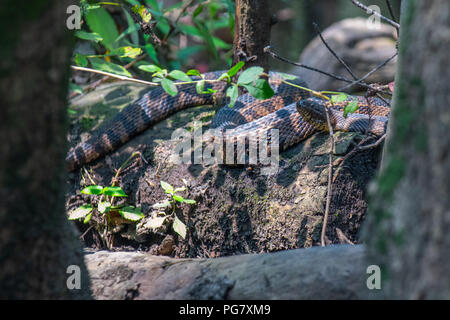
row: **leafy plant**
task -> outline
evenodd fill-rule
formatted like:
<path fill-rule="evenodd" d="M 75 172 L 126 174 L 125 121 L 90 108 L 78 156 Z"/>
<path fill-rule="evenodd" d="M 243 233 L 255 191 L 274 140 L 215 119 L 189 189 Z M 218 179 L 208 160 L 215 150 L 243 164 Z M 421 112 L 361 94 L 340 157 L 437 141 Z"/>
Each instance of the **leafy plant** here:
<path fill-rule="evenodd" d="M 101 237 L 105 242 L 108 248 L 112 248 L 113 240 L 113 234 L 116 229 L 115 228 L 124 224 L 135 223 L 142 219 L 144 216 L 139 208 L 137 208 L 123 204 L 119 205 L 113 205 L 116 198 L 128 197 L 120 187 L 113 186 L 109 187 L 104 187 L 97 185 L 91 185 L 81 190 L 81 193 L 94 196 L 93 197 L 90 202 L 82 205 L 73 211 L 69 213 L 68 220 L 80 220 L 82 219 L 85 224 L 90 223 L 99 233 Z"/>
<path fill-rule="evenodd" d="M 176 215 L 176 207 L 177 203 L 185 203 L 191 205 L 197 204 L 195 200 L 187 199 L 176 193 L 187 191 L 187 189 L 184 185 L 184 187 L 175 188 L 167 182 L 160 181 L 160 185 L 168 196 L 168 198 L 162 202 L 154 204 L 152 208 L 160 210 L 157 217 L 154 217 L 150 223 L 151 227 L 155 229 L 161 226 L 167 218 L 172 217 L 174 218 L 172 225 L 173 230 L 178 234 L 184 239 L 187 231 L 186 226 Z M 160 209 L 166 208 L 172 206 L 172 212 L 168 215 Z"/>

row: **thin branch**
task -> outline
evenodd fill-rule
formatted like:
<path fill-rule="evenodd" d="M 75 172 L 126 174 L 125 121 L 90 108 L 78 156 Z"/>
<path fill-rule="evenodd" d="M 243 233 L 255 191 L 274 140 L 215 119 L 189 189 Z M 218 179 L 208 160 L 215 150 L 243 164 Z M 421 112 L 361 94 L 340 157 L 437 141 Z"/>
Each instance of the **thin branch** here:
<path fill-rule="evenodd" d="M 374 73 L 383 67 L 398 55 L 397 51 L 395 54 L 382 63 L 380 64 L 365 75 L 359 79 L 358 79 L 351 83 L 343 87 L 338 89 L 338 91 L 343 91 L 347 89 L 348 89 L 354 85 L 358 84 L 369 77 Z"/>
<path fill-rule="evenodd" d="M 344 67 L 352 77 L 353 77 L 356 81 L 357 77 L 353 72 L 349 66 L 343 61 L 341 57 L 339 57 L 336 53 L 328 44 L 323 37 L 320 29 L 317 23 L 314 22 L 313 25 L 322 42 L 323 42 L 326 47 L 330 52 Z"/>
<path fill-rule="evenodd" d="M 390 14 L 393 21 L 397 22 L 397 20 L 394 14 L 393 9 L 391 5 L 391 4 L 390 0 L 386 0 L 386 4 L 388 8 Z"/>
<path fill-rule="evenodd" d="M 363 4 L 356 0 L 350 0 L 353 4 L 365 11 L 366 13 L 377 16 L 378 17 L 387 23 L 391 25 L 397 29 L 398 30 L 400 29 L 400 25 L 397 23 L 393 21 L 382 15 L 376 11 L 369 8 Z"/>
<path fill-rule="evenodd" d="M 159 84 L 158 83 L 141 80 L 132 78 L 126 76 L 122 76 L 115 74 L 103 71 L 93 69 L 89 68 L 74 66 L 70 66 L 73 70 L 89 72 L 103 75 L 107 76 L 121 80 L 138 83 L 154 86 L 159 86 Z"/>
<path fill-rule="evenodd" d="M 327 193 L 325 212 L 324 217 L 321 234 L 321 246 L 325 246 L 325 237 L 327 224 L 329 213 L 330 205 L 331 201 L 333 177 L 333 155 L 335 150 L 334 135 L 333 129 L 331 125 L 330 115 L 330 111 L 328 107 L 324 106 L 326 112 L 327 124 L 329 129 L 330 141 L 329 161 L 329 165 Z"/>
<path fill-rule="evenodd" d="M 83 89 L 83 92 L 92 90 L 99 86 L 101 84 L 110 79 L 110 76 L 104 76 L 103 78 L 96 81 L 90 84 L 90 85 Z M 147 53 L 144 53 L 123 67 L 128 70 L 130 68 L 134 66 L 137 62 L 142 60 L 143 59 L 147 56 Z M 69 100 L 70 99 L 81 93 L 77 92 L 74 92 L 69 96 Z"/>
<path fill-rule="evenodd" d="M 320 73 L 335 79 L 341 81 L 348 83 L 353 83 L 353 81 L 343 77 L 326 72 L 303 64 L 294 62 L 287 59 L 278 55 L 278 54 L 272 51 L 270 46 L 266 46 L 264 49 L 264 52 L 269 54 L 274 58 L 292 65 L 310 70 L 316 72 Z M 379 93 L 388 95 L 392 95 L 392 93 L 390 92 L 374 88 L 370 85 L 364 82 L 360 82 L 359 85 L 368 89 L 374 90 Z"/>
<path fill-rule="evenodd" d="M 338 80 L 350 83 L 353 82 L 343 77 L 326 72 L 316 68 L 312 67 L 299 63 L 291 61 L 285 58 L 280 56 L 276 53 L 272 51 L 270 46 L 267 46 L 264 48 L 264 52 L 269 54 L 274 58 L 292 65 L 310 70 L 316 72 L 320 73 L 335 79 Z"/>

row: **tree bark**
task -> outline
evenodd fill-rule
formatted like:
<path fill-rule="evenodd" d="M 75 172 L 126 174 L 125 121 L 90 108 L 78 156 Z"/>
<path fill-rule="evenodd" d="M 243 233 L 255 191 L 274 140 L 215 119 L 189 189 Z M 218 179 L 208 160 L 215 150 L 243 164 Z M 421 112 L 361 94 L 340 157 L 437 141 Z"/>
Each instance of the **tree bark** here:
<path fill-rule="evenodd" d="M 73 39 L 66 28 L 67 8 L 73 1 L 63 0 L 23 2 L 8 0 L 0 5 L 0 27 L 2 31 L 0 61 L 0 135 L 2 139 L 0 146 L 0 197 L 0 299 L 44 299 L 87 298 L 89 293 L 89 281 L 83 258 L 82 247 L 72 224 L 67 221 L 64 204 L 66 173 L 64 160 L 67 149 L 66 142 L 66 100 L 69 57 L 71 53 Z M 81 270 L 81 289 L 69 290 L 66 281 L 71 274 L 66 273 L 69 265 L 77 265 Z"/>
<path fill-rule="evenodd" d="M 235 31 L 233 45 L 233 64 L 243 60 L 246 64 L 244 68 L 255 66 L 261 66 L 268 72 L 268 57 L 263 51 L 266 46 L 270 44 L 271 17 L 268 0 L 236 0 Z"/>
<path fill-rule="evenodd" d="M 386 297 L 391 298 L 424 299 L 450 299 L 450 196 L 450 161 L 449 157 L 450 143 L 450 122 L 449 93 L 450 65 L 449 61 L 450 43 L 450 3 L 446 0 L 429 1 L 403 1 L 402 7 L 399 58 L 399 64 L 396 77 L 395 94 L 381 172 L 369 202 L 368 223 L 365 231 L 368 242 L 370 264 L 379 264 L 383 275 L 382 288 Z"/>

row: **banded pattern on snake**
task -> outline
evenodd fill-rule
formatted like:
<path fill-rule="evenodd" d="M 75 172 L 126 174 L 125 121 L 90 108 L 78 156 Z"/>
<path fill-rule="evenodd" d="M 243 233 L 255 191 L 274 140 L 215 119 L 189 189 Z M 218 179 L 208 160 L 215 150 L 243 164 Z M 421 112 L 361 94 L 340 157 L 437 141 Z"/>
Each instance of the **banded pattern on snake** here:
<path fill-rule="evenodd" d="M 225 139 L 245 137 L 250 133 L 263 134 L 271 129 L 279 129 L 279 149 L 283 151 L 308 137 L 317 130 L 326 129 L 320 119 L 320 115 L 313 112 L 321 107 L 321 101 L 309 99 L 310 94 L 304 90 L 282 83 L 282 75 L 271 72 L 269 82 L 276 94 L 271 98 L 266 100 L 258 100 L 247 94 L 241 95 L 232 109 L 227 106 L 220 109 L 214 117 L 212 125 L 222 131 Z M 108 123 L 97 130 L 90 139 L 77 145 L 74 149 L 70 151 L 66 159 L 68 169 L 72 171 L 115 150 L 138 134 L 180 110 L 195 106 L 213 104 L 215 99 L 222 100 L 225 96 L 226 84 L 222 82 L 207 83 L 204 89 L 210 88 L 218 91 L 214 95 L 208 94 L 197 94 L 194 83 L 178 85 L 179 94 L 173 98 L 160 87 L 150 90 L 139 99 L 125 108 Z M 372 111 L 367 105 L 365 99 L 357 97 L 360 106 L 358 112 L 378 116 L 371 122 L 367 122 L 367 118 L 356 115 L 350 115 L 347 119 L 343 119 L 336 111 L 342 110 L 342 103 L 335 106 L 336 110 L 332 112 L 335 124 L 343 130 L 350 130 L 363 131 L 371 124 L 370 132 L 377 134 L 385 130 L 389 109 L 379 98 L 371 98 Z M 216 79 L 224 72 L 218 71 L 205 74 L 205 79 L 210 80 Z M 297 78 L 290 82 L 306 87 L 305 83 Z"/>

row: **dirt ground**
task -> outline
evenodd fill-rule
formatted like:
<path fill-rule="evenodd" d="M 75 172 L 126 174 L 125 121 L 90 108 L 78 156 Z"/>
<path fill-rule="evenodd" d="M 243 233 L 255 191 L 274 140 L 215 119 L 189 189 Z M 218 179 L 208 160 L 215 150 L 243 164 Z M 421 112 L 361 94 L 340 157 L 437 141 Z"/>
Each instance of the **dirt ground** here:
<path fill-rule="evenodd" d="M 138 223 L 123 225 L 114 238 L 114 250 L 124 251 L 137 250 L 176 257 L 215 257 L 239 254 L 268 252 L 319 245 L 325 207 L 328 169 L 328 133 L 317 133 L 303 142 L 281 154 L 278 172 L 272 176 L 262 175 L 259 167 L 233 167 L 221 165 L 208 166 L 188 164 L 175 165 L 169 160 L 177 141 L 170 138 L 176 128 L 192 129 L 194 120 L 202 122 L 203 129 L 207 129 L 215 110 L 212 106 L 202 106 L 180 112 L 154 126 L 110 155 L 97 161 L 83 169 L 70 174 L 67 183 L 67 194 L 66 207 L 68 212 L 83 204 L 91 197 L 80 193 L 84 186 L 92 184 L 87 174 L 97 185 L 110 185 L 116 169 L 135 151 L 140 151 L 146 161 L 135 159 L 118 177 L 119 184 L 127 194 L 126 202 L 140 208 L 146 217 Z M 359 232 L 366 210 L 366 191 L 368 184 L 375 174 L 380 154 L 379 148 L 358 153 L 343 164 L 335 176 L 329 217 L 326 235 L 328 243 L 359 242 Z M 95 91 L 71 101 L 72 123 L 69 139 L 72 146 L 86 137 L 86 132 L 96 128 L 148 88 L 119 82 L 103 85 Z M 154 210 L 152 206 L 166 198 L 160 184 L 161 179 L 177 187 L 185 186 L 184 179 L 188 190 L 180 193 L 183 197 L 196 200 L 197 205 L 179 204 L 175 213 L 187 226 L 187 234 L 184 240 L 171 227 L 173 219 L 166 219 L 164 225 L 155 230 L 148 226 Z M 357 133 L 337 133 L 336 158 L 344 155 L 365 136 Z M 75 222 L 79 228 L 87 248 L 103 249 L 94 230 L 80 222 Z"/>

